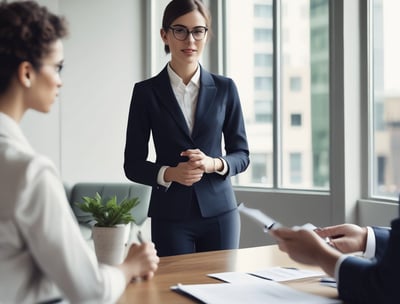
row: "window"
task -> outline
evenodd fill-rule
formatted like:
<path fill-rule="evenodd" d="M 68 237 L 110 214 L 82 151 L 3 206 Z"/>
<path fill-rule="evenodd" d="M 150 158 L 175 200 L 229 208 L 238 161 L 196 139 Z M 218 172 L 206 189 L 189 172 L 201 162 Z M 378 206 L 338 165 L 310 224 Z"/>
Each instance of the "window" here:
<path fill-rule="evenodd" d="M 254 35 L 255 41 L 260 42 L 272 42 L 272 29 L 264 28 L 258 28 L 254 29 Z"/>
<path fill-rule="evenodd" d="M 292 92 L 296 92 L 301 91 L 302 86 L 301 83 L 301 78 L 299 77 L 290 77 L 290 89 Z"/>
<path fill-rule="evenodd" d="M 372 20 L 370 31 L 371 38 L 370 53 L 372 57 L 370 61 L 372 63 L 370 79 L 373 84 L 373 88 L 370 94 L 371 107 L 373 117 L 371 126 L 372 142 L 372 150 L 370 163 L 372 163 L 371 169 L 372 185 L 371 194 L 376 197 L 397 198 L 400 191 L 400 80 L 398 73 L 400 62 L 400 44 L 396 38 L 398 35 L 397 31 L 400 25 L 398 14 L 400 7 L 400 2 L 396 0 L 371 0 Z"/>
<path fill-rule="evenodd" d="M 302 157 L 301 153 L 291 153 L 290 156 L 290 181 L 292 185 L 300 184 L 302 181 Z"/>
<path fill-rule="evenodd" d="M 386 170 L 386 158 L 383 156 L 378 156 L 377 159 L 377 167 L 378 177 L 377 181 L 378 187 L 384 185 L 385 185 L 385 174 L 384 174 Z"/>
<path fill-rule="evenodd" d="M 263 123 L 271 123 L 273 119 L 273 105 L 272 100 L 255 100 L 255 118 L 256 122 Z"/>
<path fill-rule="evenodd" d="M 259 18 L 272 18 L 272 5 L 266 4 L 255 4 L 254 7 L 254 17 Z"/>
<path fill-rule="evenodd" d="M 254 183 L 265 183 L 267 180 L 267 170 L 265 164 L 266 158 L 267 158 L 265 154 L 252 154 L 251 157 L 253 163 L 254 163 L 251 169 L 252 171 L 252 178 L 251 182 Z"/>
<path fill-rule="evenodd" d="M 255 4 L 254 7 L 254 16 L 257 18 L 272 18 L 273 13 L 273 9 L 272 5 L 266 4 Z"/>
<path fill-rule="evenodd" d="M 226 65 L 226 74 L 236 82 L 242 102 L 251 156 L 250 168 L 233 180 L 236 185 L 246 186 L 269 187 L 276 189 L 292 188 L 311 190 L 329 190 L 330 185 L 329 174 L 329 49 L 329 0 L 250 0 L 248 1 L 226 1 L 226 32 L 226 52 L 223 57 Z M 275 13 L 280 16 L 279 29 L 274 28 L 273 17 Z M 245 25 L 237 20 L 250 20 Z M 280 65 L 274 67 L 275 58 Z M 274 41 L 280 41 L 280 45 L 274 45 Z M 271 13 L 267 7 L 272 7 Z"/>
<path fill-rule="evenodd" d="M 254 84 L 255 82 L 255 90 L 258 91 L 271 91 L 272 89 L 272 78 L 270 77 L 255 77 Z"/>
<path fill-rule="evenodd" d="M 272 54 L 260 53 L 256 53 L 254 56 L 254 66 L 257 67 L 267 67 L 272 68 L 273 66 L 273 58 Z"/>
<path fill-rule="evenodd" d="M 302 124 L 302 115 L 300 114 L 291 114 L 291 126 L 301 126 Z"/>

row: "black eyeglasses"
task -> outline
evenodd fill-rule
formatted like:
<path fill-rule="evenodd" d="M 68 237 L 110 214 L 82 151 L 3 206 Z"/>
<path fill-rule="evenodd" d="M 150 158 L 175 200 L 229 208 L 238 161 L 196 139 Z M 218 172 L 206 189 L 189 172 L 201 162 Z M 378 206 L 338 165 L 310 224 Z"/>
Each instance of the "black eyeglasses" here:
<path fill-rule="evenodd" d="M 192 37 L 197 41 L 203 40 L 208 30 L 208 28 L 204 26 L 199 26 L 195 27 L 192 31 L 189 31 L 186 27 L 182 26 L 173 26 L 175 27 L 170 26 L 169 28 L 172 32 L 174 36 L 177 40 L 183 41 L 187 39 L 190 33 L 191 35 L 192 33 Z"/>

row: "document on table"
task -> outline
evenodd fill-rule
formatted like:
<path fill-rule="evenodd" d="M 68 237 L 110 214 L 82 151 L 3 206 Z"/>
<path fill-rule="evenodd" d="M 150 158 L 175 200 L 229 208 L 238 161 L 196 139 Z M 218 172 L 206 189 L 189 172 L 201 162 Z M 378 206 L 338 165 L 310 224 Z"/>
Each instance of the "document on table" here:
<path fill-rule="evenodd" d="M 265 280 L 263 284 L 251 284 L 245 283 L 231 284 L 227 283 L 205 284 L 199 284 L 187 285 L 179 284 L 170 288 L 177 292 L 197 299 L 208 304 L 222 304 L 226 303 L 233 304 L 241 304 L 245 303 L 260 304 L 271 303 L 290 304 L 294 303 L 299 304 L 335 304 L 342 303 L 340 300 L 328 298 L 299 291 L 276 282 Z"/>
<path fill-rule="evenodd" d="M 320 271 L 316 271 L 300 269 L 296 268 L 276 267 L 272 267 L 264 270 L 254 271 L 250 272 L 250 274 L 256 276 L 267 279 L 280 282 L 281 281 L 285 281 L 301 279 L 306 278 L 316 277 L 325 275 L 325 273 Z"/>
<path fill-rule="evenodd" d="M 248 281 L 255 282 L 254 278 L 258 279 L 258 278 L 270 280 L 279 282 L 315 277 L 323 276 L 325 273 L 318 271 L 307 270 L 295 268 L 277 267 L 272 267 L 263 270 L 253 271 L 248 273 L 232 272 L 217 273 L 209 274 L 208 276 L 227 282 L 231 283 L 244 282 Z"/>
<path fill-rule="evenodd" d="M 208 274 L 208 276 L 228 283 L 232 283 L 236 284 L 245 283 L 250 284 L 248 283 L 254 284 L 258 283 L 262 283 L 266 280 L 259 277 L 251 275 L 251 274 L 243 272 L 225 272 L 221 273 L 218 273 Z"/>

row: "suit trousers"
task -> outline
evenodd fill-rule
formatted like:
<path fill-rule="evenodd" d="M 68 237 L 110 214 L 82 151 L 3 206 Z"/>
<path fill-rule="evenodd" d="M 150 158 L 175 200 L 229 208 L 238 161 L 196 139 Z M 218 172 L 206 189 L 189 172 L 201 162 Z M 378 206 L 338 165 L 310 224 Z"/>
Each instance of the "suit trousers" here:
<path fill-rule="evenodd" d="M 194 194 L 191 203 L 191 210 L 189 215 L 183 220 L 169 220 L 157 218 L 152 218 L 151 222 L 152 240 L 155 244 L 158 256 L 169 256 L 174 255 L 217 250 L 234 249 L 238 248 L 239 244 L 240 230 L 240 217 L 237 209 L 232 210 L 217 216 L 205 218 L 201 214 L 196 197 Z"/>

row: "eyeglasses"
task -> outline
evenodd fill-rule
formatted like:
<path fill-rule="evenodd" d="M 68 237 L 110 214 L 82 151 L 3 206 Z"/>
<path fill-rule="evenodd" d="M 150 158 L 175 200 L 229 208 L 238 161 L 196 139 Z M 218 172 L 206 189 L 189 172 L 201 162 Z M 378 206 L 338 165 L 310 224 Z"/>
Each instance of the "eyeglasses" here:
<path fill-rule="evenodd" d="M 176 39 L 182 41 L 186 40 L 188 38 L 189 34 L 192 34 L 192 37 L 197 41 L 203 40 L 208 30 L 208 28 L 204 26 L 199 26 L 195 27 L 192 31 L 189 31 L 186 27 L 182 26 L 175 26 L 173 27 L 169 27 L 173 34 Z"/>

